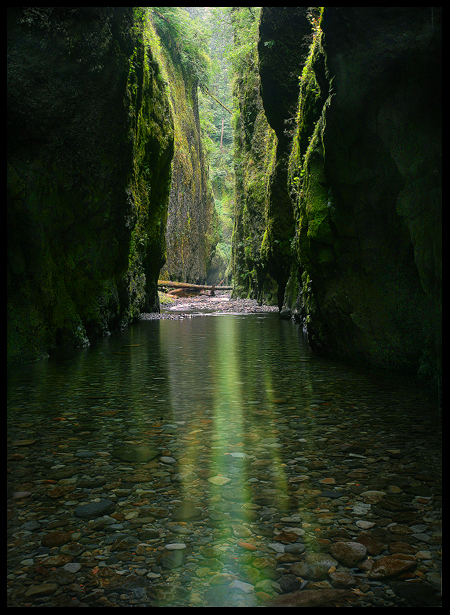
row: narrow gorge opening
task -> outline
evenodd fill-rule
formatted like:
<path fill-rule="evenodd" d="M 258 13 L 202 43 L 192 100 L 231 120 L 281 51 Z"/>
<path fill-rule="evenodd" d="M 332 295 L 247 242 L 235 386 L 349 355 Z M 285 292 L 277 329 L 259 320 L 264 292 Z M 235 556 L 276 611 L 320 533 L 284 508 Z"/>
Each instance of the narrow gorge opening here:
<path fill-rule="evenodd" d="M 7 407 L 8 605 L 16 607 L 130 606 L 205 607 L 306 606 L 416 607 L 441 605 L 442 159 L 442 9 L 438 7 L 7 7 Z"/>

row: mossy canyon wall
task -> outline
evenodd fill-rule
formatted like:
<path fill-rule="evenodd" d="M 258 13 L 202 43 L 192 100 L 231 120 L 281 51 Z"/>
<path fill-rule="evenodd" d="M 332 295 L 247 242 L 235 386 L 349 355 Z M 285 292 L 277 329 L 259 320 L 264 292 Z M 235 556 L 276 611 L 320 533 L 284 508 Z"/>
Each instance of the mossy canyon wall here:
<path fill-rule="evenodd" d="M 234 266 L 236 291 L 263 299 L 274 295 L 267 282 L 276 280 L 278 306 L 290 308 L 307 330 L 311 347 L 324 353 L 379 366 L 415 370 L 427 381 L 439 379 L 441 348 L 441 16 L 440 8 L 355 7 L 312 9 L 305 7 L 262 7 L 260 20 L 257 66 L 250 63 L 236 83 L 241 115 L 236 134 L 244 153 L 239 162 L 240 178 L 244 178 L 246 201 L 236 206 Z M 255 152 L 261 157 L 265 180 L 259 184 L 249 181 L 258 161 Z M 259 209 L 257 219 L 249 213 L 253 207 Z M 265 120 L 269 126 L 260 131 Z"/>
<path fill-rule="evenodd" d="M 92 336 L 104 334 L 137 319 L 142 311 L 159 311 L 157 284 L 159 273 L 167 258 L 166 243 L 167 218 L 183 201 L 179 192 L 207 192 L 207 183 L 198 136 L 198 113 L 193 93 L 181 91 L 180 70 L 164 52 L 154 30 L 141 9 L 113 7 L 29 7 L 8 9 L 8 272 L 8 357 L 18 362 L 39 358 L 58 345 L 85 345 Z M 196 281 L 205 280 L 214 245 L 214 210 L 209 199 L 206 216 L 196 200 L 189 208 L 188 215 L 176 222 L 179 236 L 201 221 L 202 247 L 193 249 L 192 242 L 177 252 L 177 258 L 186 265 L 186 275 Z M 172 180 L 172 161 L 175 143 L 177 151 Z M 186 88 L 194 90 L 194 84 L 187 82 Z M 167 71 L 175 78 L 167 81 Z"/>

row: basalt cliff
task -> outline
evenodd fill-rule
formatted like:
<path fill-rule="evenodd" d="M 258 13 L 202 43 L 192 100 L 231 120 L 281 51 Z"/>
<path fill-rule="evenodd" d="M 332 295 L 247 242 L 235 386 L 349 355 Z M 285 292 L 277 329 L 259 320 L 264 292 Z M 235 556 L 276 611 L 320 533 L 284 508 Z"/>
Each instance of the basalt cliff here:
<path fill-rule="evenodd" d="M 335 7 L 313 10 L 302 7 L 262 7 L 259 28 L 258 59 L 236 83 L 241 115 L 237 136 L 242 152 L 239 171 L 244 182 L 246 199 L 238 209 L 235 230 L 234 268 L 239 294 L 275 299 L 274 282 L 279 308 L 288 307 L 307 330 L 311 347 L 326 354 L 384 367 L 413 370 L 429 381 L 439 380 L 441 347 L 441 12 L 440 8 L 362 7 Z M 261 182 L 251 181 L 259 160 L 265 177 Z M 256 218 L 251 213 L 252 206 L 260 212 Z"/>
<path fill-rule="evenodd" d="M 164 47 L 142 9 L 130 7 L 21 7 L 8 9 L 7 174 L 7 230 L 8 358 L 18 362 L 44 357 L 52 347 L 86 345 L 93 336 L 105 334 L 139 318 L 140 312 L 160 310 L 156 283 L 165 261 L 171 278 L 204 283 L 216 244 L 214 205 L 209 189 L 199 134 L 195 79 L 188 75 Z"/>

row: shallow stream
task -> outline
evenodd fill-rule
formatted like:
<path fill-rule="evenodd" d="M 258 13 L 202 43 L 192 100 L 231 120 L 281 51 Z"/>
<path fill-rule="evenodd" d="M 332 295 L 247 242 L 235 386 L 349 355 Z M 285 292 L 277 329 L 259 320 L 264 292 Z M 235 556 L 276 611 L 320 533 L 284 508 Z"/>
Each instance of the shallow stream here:
<path fill-rule="evenodd" d="M 8 370 L 8 589 L 10 606 L 254 606 L 283 595 L 303 606 L 314 606 L 306 600 L 319 600 L 318 606 L 426 606 L 439 604 L 441 552 L 441 428 L 437 404 L 415 388 L 409 379 L 319 358 L 312 353 L 299 326 L 272 313 L 245 315 L 193 315 L 182 320 L 145 320 L 86 349 L 55 354 L 48 360 Z"/>

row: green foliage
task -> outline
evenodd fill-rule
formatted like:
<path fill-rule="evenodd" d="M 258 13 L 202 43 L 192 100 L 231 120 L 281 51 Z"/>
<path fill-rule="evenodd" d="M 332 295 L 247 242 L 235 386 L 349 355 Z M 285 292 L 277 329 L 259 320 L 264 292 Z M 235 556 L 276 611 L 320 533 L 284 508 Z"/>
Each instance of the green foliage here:
<path fill-rule="evenodd" d="M 229 49 L 227 56 L 232 65 L 236 75 L 242 74 L 250 64 L 252 66 L 255 61 L 253 52 L 258 42 L 258 29 L 261 7 L 226 7 L 226 13 L 233 29 L 234 37 L 233 44 Z"/>
<path fill-rule="evenodd" d="M 167 49 L 169 49 L 175 62 L 180 62 L 187 76 L 193 77 L 200 84 L 207 85 L 210 77 L 210 63 L 208 51 L 209 34 L 201 19 L 192 19 L 185 7 L 149 7 L 153 22 L 160 37 L 163 41 Z"/>

